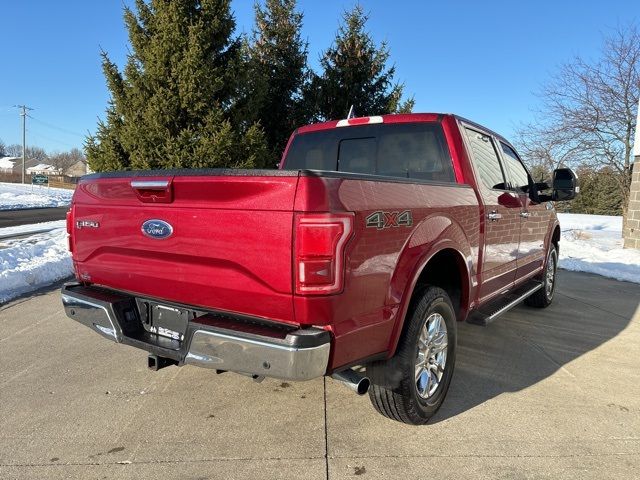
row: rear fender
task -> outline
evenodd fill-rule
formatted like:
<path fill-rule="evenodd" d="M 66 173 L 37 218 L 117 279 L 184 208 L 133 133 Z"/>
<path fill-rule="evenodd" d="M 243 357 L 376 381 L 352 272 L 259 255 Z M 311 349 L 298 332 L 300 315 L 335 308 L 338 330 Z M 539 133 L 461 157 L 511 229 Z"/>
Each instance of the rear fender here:
<path fill-rule="evenodd" d="M 458 320 L 464 320 L 469 309 L 469 302 L 472 290 L 471 279 L 474 263 L 472 249 L 462 228 L 450 217 L 439 215 L 435 215 L 427 218 L 414 230 L 400 256 L 390 285 L 389 300 L 398 307 L 388 349 L 388 358 L 394 355 L 403 328 L 405 319 L 417 283 L 423 271 L 435 255 L 446 250 L 454 252 L 457 258 L 456 265 L 451 266 L 458 269 L 462 283 L 461 288 L 460 308 L 458 312 Z"/>

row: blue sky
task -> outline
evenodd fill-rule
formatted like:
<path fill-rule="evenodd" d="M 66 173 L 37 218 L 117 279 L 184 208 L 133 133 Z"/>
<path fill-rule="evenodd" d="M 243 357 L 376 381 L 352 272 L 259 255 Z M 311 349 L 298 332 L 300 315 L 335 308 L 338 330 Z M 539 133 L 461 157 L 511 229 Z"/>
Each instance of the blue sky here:
<path fill-rule="evenodd" d="M 556 68 L 576 54 L 591 58 L 598 56 L 602 35 L 618 25 L 640 20 L 637 0 L 611 0 L 607 2 L 569 1 L 443 1 L 361 0 L 361 4 L 370 14 L 369 29 L 376 40 L 388 42 L 397 71 L 397 80 L 405 83 L 407 92 L 416 96 L 416 111 L 440 111 L 458 113 L 510 137 L 519 123 L 528 121 L 538 100 L 534 93 Z M 0 54 L 0 137 L 6 144 L 21 143 L 21 120 L 14 105 L 23 103 L 34 108 L 28 121 L 27 142 L 55 152 L 82 146 L 84 134 L 95 131 L 98 117 L 103 117 L 108 95 L 101 69 L 99 53 L 101 47 L 121 66 L 128 51 L 127 34 L 122 21 L 122 3 L 118 1 L 67 1 L 31 0 L 3 2 Z M 355 4 L 354 0 L 298 0 L 305 17 L 303 34 L 310 43 L 310 62 L 315 66 L 320 52 L 330 45 L 336 31 L 341 12 Z M 253 1 L 236 0 L 232 3 L 237 22 L 237 32 L 250 32 L 253 20 Z"/>

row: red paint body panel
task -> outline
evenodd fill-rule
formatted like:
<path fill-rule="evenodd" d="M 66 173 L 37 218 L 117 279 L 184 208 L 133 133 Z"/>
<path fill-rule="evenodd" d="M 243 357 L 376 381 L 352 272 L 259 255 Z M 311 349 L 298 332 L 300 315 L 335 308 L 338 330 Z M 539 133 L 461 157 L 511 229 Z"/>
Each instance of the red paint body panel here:
<path fill-rule="evenodd" d="M 492 249 L 487 243 L 486 208 L 476 180 L 472 159 L 461 133 L 462 120 L 452 115 L 429 114 L 383 115 L 383 123 L 441 122 L 451 156 L 457 184 L 447 184 L 328 172 L 210 172 L 206 174 L 173 172 L 153 177 L 125 173 L 114 177 L 82 179 L 73 200 L 72 244 L 77 276 L 81 281 L 184 304 L 263 318 L 289 324 L 322 326 L 333 334 L 329 371 L 378 354 L 391 356 L 396 348 L 415 283 L 430 258 L 445 249 L 455 254 L 462 278 L 460 321 L 489 294 L 498 294 L 506 283 L 485 278 L 482 267 Z M 295 214 L 324 213 L 353 213 L 353 231 L 344 249 L 343 290 L 331 295 L 295 295 L 293 251 L 296 233 L 294 219 Z M 512 285 L 540 271 L 556 223 L 555 212 L 524 198 L 515 198 L 535 216 L 512 225 L 509 233 L 526 247 L 515 254 Z M 159 203 L 146 201 L 131 186 L 132 179 L 169 181 L 171 195 Z M 397 212 L 410 211 L 412 224 L 379 229 L 367 227 L 367 217 L 376 212 Z M 173 226 L 173 236 L 160 240 L 144 236 L 140 226 L 149 219 L 164 220 Z M 336 121 L 301 127 L 294 135 L 338 128 Z M 73 228 L 78 220 L 99 222 L 99 228 Z M 280 167 L 286 167 L 286 149 Z"/>

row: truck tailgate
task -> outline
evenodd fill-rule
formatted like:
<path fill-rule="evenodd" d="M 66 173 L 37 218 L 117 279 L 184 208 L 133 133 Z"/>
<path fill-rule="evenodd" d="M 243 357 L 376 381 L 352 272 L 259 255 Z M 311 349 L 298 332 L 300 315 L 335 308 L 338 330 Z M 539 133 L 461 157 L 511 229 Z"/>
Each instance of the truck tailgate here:
<path fill-rule="evenodd" d="M 163 174 L 159 172 L 157 176 L 137 176 L 133 173 L 126 176 L 95 175 L 82 178 L 74 197 L 70 222 L 72 251 L 77 273 L 81 281 L 179 303 L 267 318 L 293 323 L 291 258 L 294 198 L 298 179 L 297 172 L 265 174 Z M 145 233 L 143 225 L 149 221 L 160 221 L 160 229 L 154 232 L 153 225 Z M 171 229 L 171 235 L 162 238 Z"/>

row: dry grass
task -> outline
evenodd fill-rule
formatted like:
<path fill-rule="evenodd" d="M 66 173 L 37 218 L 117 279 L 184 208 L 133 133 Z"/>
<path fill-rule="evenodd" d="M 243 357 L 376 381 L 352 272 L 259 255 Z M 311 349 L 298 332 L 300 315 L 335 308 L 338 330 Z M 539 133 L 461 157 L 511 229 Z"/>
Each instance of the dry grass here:
<path fill-rule="evenodd" d="M 591 234 L 585 231 L 577 229 L 567 231 L 566 234 L 568 236 L 573 240 L 588 240 L 592 238 Z"/>

